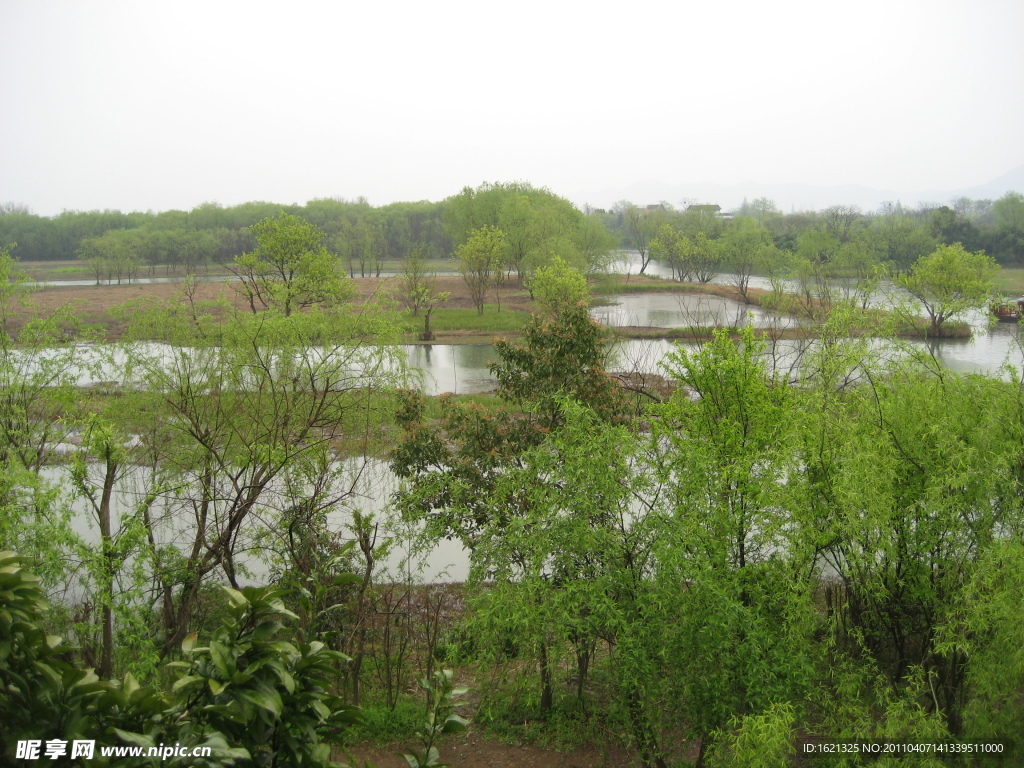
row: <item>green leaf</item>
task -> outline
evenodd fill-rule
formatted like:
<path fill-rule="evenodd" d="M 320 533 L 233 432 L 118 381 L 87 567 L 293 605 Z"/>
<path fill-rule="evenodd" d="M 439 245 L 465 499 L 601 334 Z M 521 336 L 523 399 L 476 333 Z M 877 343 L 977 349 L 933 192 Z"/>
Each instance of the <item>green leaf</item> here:
<path fill-rule="evenodd" d="M 249 605 L 249 601 L 242 592 L 239 591 L 225 585 L 219 585 L 222 590 L 228 595 L 231 606 L 237 608 L 245 607 Z"/>
<path fill-rule="evenodd" d="M 279 718 L 283 710 L 283 703 L 280 696 L 276 691 L 266 690 L 253 691 L 251 690 L 239 690 L 236 694 L 257 706 L 270 712 Z"/>
<path fill-rule="evenodd" d="M 469 721 L 458 715 L 452 714 L 447 717 L 441 732 L 445 734 L 460 733 L 467 731 Z"/>
<path fill-rule="evenodd" d="M 194 686 L 202 684 L 206 678 L 198 675 L 190 675 L 181 678 L 175 682 L 171 690 L 175 692 L 181 691 Z"/>
<path fill-rule="evenodd" d="M 216 641 L 211 641 L 209 648 L 210 653 L 210 657 L 217 671 L 225 678 L 229 678 L 233 672 L 235 664 L 230 652 L 224 645 Z"/>
<path fill-rule="evenodd" d="M 278 632 L 283 626 L 279 621 L 264 621 L 252 630 L 251 635 L 251 639 L 255 642 L 261 642 L 267 640 Z"/>
<path fill-rule="evenodd" d="M 129 671 L 125 676 L 123 683 L 123 689 L 129 696 L 141 687 L 132 674 Z"/>
<path fill-rule="evenodd" d="M 133 745 L 144 748 L 150 748 L 154 746 L 154 741 L 152 737 L 145 735 L 126 731 L 116 728 L 112 728 L 113 732 L 121 739 L 126 742 Z"/>

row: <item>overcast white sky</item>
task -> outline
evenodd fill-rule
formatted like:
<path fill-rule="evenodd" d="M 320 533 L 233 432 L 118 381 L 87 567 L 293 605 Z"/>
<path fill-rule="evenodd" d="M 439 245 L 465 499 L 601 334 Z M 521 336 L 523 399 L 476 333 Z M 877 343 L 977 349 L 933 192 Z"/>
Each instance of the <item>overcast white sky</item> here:
<path fill-rule="evenodd" d="M 907 190 L 959 188 L 985 182 L 1024 163 L 1024 2 L 1020 0 L 756 0 L 608 3 L 553 0 L 492 3 L 485 0 L 282 2 L 51 0 L 0 0 L 0 202 L 19 202 L 46 216 L 64 209 L 185 210 L 210 199 L 228 205 L 250 200 L 301 203 L 316 197 L 367 197 L 374 206 L 397 200 L 439 199 L 484 181 L 526 180 L 574 200 L 606 204 L 599 191 L 639 181 L 852 184 Z"/>

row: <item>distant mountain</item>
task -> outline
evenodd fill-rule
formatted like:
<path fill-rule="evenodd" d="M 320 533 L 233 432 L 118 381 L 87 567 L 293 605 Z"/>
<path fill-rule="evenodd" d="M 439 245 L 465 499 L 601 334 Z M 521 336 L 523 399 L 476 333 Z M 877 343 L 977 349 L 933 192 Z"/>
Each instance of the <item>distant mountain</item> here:
<path fill-rule="evenodd" d="M 1007 192 L 1012 191 L 1024 193 L 1024 164 L 985 184 L 948 193 L 950 199 L 963 196 L 975 199 L 990 199 L 994 200 L 1004 196 Z"/>
<path fill-rule="evenodd" d="M 572 195 L 573 200 L 581 205 L 585 203 L 597 208 L 608 208 L 620 200 L 629 200 L 639 205 L 666 201 L 677 207 L 685 207 L 686 203 L 717 203 L 725 210 L 737 209 L 744 199 L 752 200 L 763 196 L 773 200 L 781 211 L 817 210 L 833 205 L 855 205 L 866 211 L 876 211 L 883 203 L 899 201 L 909 207 L 915 207 L 923 201 L 945 204 L 958 197 L 965 196 L 977 199 L 997 199 L 1009 191 L 1024 191 L 1024 165 L 990 182 L 974 187 L 957 190 L 932 191 L 884 190 L 855 185 L 819 186 L 792 183 L 786 184 L 745 183 L 741 184 L 689 183 L 679 184 L 653 180 L 641 181 L 627 186 L 607 188 L 590 193 Z"/>

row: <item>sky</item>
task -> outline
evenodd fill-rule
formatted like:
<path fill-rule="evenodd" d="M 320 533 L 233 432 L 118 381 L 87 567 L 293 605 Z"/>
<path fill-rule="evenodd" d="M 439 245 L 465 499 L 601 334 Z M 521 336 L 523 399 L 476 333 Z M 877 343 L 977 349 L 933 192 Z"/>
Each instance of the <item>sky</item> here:
<path fill-rule="evenodd" d="M 604 197 L 635 182 L 857 185 L 896 190 L 952 189 L 981 184 L 1024 164 L 1024 8 L 1023 0 L 754 0 L 609 3 L 558 0 L 397 2 L 217 0 L 157 2 L 97 0 L 0 0 L 0 203 L 19 203 L 45 216 L 67 210 L 183 210 L 211 200 L 227 206 L 255 199 L 294 204 L 321 197 L 366 198 L 375 206 L 402 200 L 438 200 L 486 181 L 527 181 L 583 204 L 610 205 Z"/>

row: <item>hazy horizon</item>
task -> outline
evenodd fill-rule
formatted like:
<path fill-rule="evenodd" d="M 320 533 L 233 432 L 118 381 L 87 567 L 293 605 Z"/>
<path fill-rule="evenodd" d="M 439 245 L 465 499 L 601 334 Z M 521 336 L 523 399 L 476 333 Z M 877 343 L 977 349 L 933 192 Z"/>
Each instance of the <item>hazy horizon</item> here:
<path fill-rule="evenodd" d="M 287 204 L 323 197 L 367 198 L 374 206 L 396 201 L 439 200 L 485 181 L 525 180 L 580 203 L 609 204 L 600 194 L 653 180 L 668 187 L 809 185 L 819 187 L 857 186 L 890 191 L 909 202 L 931 190 L 956 190 L 982 185 L 1024 165 L 1020 129 L 1024 118 L 1024 4 L 999 0 L 892 3 L 870 0 L 851 6 L 792 0 L 770 5 L 746 0 L 719 6 L 662 3 L 605 13 L 593 4 L 524 2 L 512 9 L 449 1 L 428 5 L 395 1 L 370 7 L 306 1 L 285 8 L 265 2 L 203 4 L 188 0 L 169 7 L 108 0 L 82 4 L 44 0 L 20 3 L 0 1 L 0 21 L 9 34 L 3 52 L 0 201 L 19 203 L 46 217 L 67 210 L 187 210 L 209 200 L 228 206 L 257 199 Z"/>

